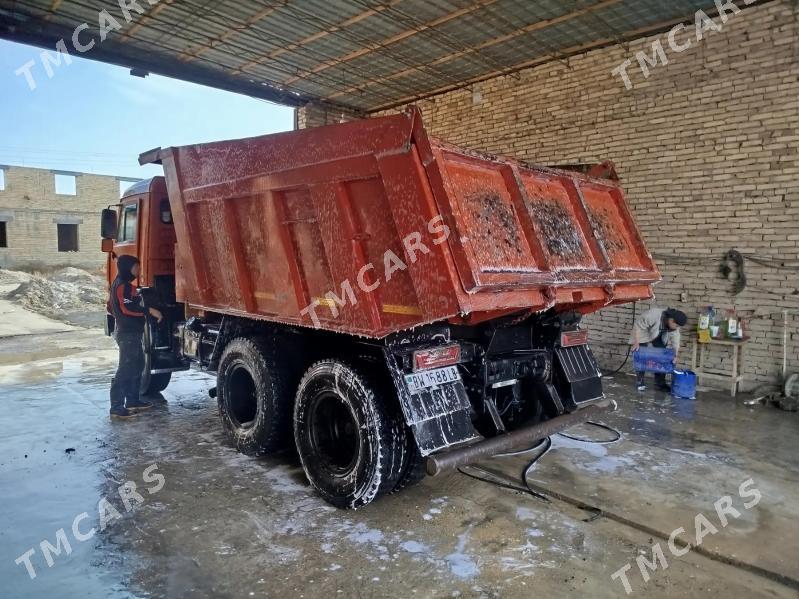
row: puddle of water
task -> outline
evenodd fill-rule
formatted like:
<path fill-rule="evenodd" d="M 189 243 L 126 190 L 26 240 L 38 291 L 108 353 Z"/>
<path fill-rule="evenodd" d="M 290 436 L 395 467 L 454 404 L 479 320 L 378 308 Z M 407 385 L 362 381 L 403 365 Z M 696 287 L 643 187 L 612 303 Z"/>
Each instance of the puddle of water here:
<path fill-rule="evenodd" d="M 429 553 L 429 548 L 425 545 L 416 541 L 410 540 L 411 541 L 406 541 L 400 544 L 400 547 L 404 550 L 409 553 L 415 554 L 422 553 Z"/>
<path fill-rule="evenodd" d="M 466 553 L 465 549 L 471 534 L 471 526 L 468 530 L 458 535 L 458 542 L 454 552 L 446 556 L 447 561 L 451 572 L 457 577 L 463 579 L 475 578 L 480 572 L 477 564 L 471 556 Z"/>
<path fill-rule="evenodd" d="M 104 535 L 99 531 L 98 503 L 109 483 L 101 464 L 114 465 L 108 444 L 102 439 L 107 435 L 108 420 L 98 417 L 98 405 L 107 402 L 106 391 L 81 387 L 73 393 L 64 390 L 61 385 L 43 385 L 11 386 L 4 384 L 0 389 L 3 404 L 0 419 L 0 501 L 5 515 L 0 521 L 0 575 L 6 596 L 33 597 L 57 596 L 106 597 L 122 598 L 134 596 L 123 587 L 124 573 L 115 556 L 96 552 L 104 542 Z M 42 541 L 57 547 L 57 531 L 63 529 L 69 548 L 62 543 L 61 555 L 51 554 L 53 563 L 50 567 L 43 554 Z M 85 512 L 89 516 L 78 522 L 79 533 L 86 536 L 93 527 L 99 532 L 86 541 L 77 540 L 72 528 L 76 517 Z M 31 580 L 23 563 L 16 565 L 15 560 L 31 549 L 35 551 L 29 558 L 36 576 Z"/>

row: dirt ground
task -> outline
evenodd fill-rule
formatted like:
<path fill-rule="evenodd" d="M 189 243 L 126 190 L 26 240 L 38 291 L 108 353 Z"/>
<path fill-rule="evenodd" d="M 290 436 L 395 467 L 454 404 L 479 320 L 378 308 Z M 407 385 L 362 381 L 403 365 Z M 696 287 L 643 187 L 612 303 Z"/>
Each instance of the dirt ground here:
<path fill-rule="evenodd" d="M 552 448 L 530 472 L 529 483 L 549 499 L 479 481 L 458 473 L 434 478 L 354 512 L 333 509 L 312 493 L 292 452 L 261 459 L 242 457 L 224 443 L 213 400 L 207 395 L 214 379 L 194 370 L 177 375 L 156 408 L 131 422 L 109 422 L 107 389 L 116 359 L 115 345 L 98 330 L 69 326 L 34 315 L 14 303 L 15 317 L 0 333 L 0 580 L 7 597 L 533 597 L 625 597 L 623 583 L 610 577 L 627 563 L 632 594 L 649 597 L 799 597 L 798 544 L 799 416 L 765 407 L 748 407 L 721 394 L 703 392 L 696 401 L 677 400 L 653 392 L 637 395 L 627 375 L 605 380 L 605 389 L 621 406 L 606 422 L 624 434 L 615 445 L 590 444 L 555 435 Z M 699 513 L 715 528 L 697 548 L 675 558 L 661 536 L 683 526 L 682 539 L 693 540 Z M 533 454 L 490 459 L 480 465 L 518 487 L 521 473 Z M 651 560 L 654 542 L 664 550 L 667 566 L 649 572 L 646 582 L 635 560 L 641 555 Z M 713 503 L 728 495 L 739 514 L 722 526 Z M 582 427 L 569 430 L 572 435 L 608 439 L 608 432 Z M 32 580 L 21 557 L 31 550 Z M 60 555 L 49 549 L 63 529 Z M 738 486 L 751 477 L 748 497 Z M 753 487 L 761 497 L 749 510 Z"/>

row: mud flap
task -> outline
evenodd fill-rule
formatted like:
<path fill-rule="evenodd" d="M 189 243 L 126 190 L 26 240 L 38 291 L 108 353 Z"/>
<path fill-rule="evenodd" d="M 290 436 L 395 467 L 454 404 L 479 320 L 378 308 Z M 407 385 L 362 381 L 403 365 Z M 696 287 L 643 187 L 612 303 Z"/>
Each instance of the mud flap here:
<path fill-rule="evenodd" d="M 601 372 L 591 351 L 587 345 L 578 345 L 570 347 L 563 347 L 555 349 L 556 359 L 555 384 L 567 412 L 572 412 L 584 405 L 598 401 L 604 398 L 601 380 Z"/>
<path fill-rule="evenodd" d="M 426 456 L 433 452 L 469 441 L 482 438 L 474 429 L 471 419 L 471 406 L 462 381 L 448 383 L 416 393 L 410 393 L 405 382 L 403 371 L 395 355 L 386 347 L 384 353 L 406 422 L 411 428 L 422 456 Z"/>

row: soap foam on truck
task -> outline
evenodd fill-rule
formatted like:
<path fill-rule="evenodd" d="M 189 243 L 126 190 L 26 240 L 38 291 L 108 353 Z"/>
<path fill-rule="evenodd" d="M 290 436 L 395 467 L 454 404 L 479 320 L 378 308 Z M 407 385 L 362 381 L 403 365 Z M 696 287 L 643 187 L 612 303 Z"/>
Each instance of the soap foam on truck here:
<path fill-rule="evenodd" d="M 108 252 L 108 278 L 115 276 L 113 256 L 135 254 L 142 264 L 138 283 L 146 303 L 159 306 L 166 318 L 146 324 L 144 388 L 153 392 L 166 388 L 172 373 L 196 365 L 217 375 L 216 393 L 223 427 L 230 441 L 245 455 L 262 455 L 294 443 L 310 483 L 331 504 L 352 509 L 419 480 L 428 471 L 432 475 L 595 416 L 611 407 L 602 392 L 601 374 L 580 324 L 582 316 L 611 305 L 651 298 L 659 274 L 629 211 L 617 181 L 485 155 L 450 145 L 428 136 L 417 108 L 403 114 L 253 138 L 154 150 L 141 155 L 140 162 L 162 163 L 165 175 L 135 184 L 103 218 L 103 249 Z"/>

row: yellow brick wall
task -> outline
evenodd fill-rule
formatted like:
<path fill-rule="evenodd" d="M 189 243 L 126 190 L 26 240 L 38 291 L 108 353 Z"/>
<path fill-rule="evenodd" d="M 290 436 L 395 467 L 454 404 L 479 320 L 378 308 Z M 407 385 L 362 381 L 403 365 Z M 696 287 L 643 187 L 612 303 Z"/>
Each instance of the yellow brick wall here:
<path fill-rule="evenodd" d="M 354 112 L 350 112 L 338 108 L 314 104 L 310 104 L 303 107 L 295 109 L 295 122 L 296 128 L 301 129 L 309 128 L 345 122 L 366 116 Z"/>
<path fill-rule="evenodd" d="M 782 309 L 789 308 L 789 360 L 793 371 L 799 369 L 799 270 L 769 268 L 747 261 L 748 287 L 738 296 L 731 295 L 732 285 L 718 274 L 720 259 L 729 248 L 799 264 L 799 16 L 791 0 L 775 0 L 729 16 L 721 31 L 706 33 L 703 41 L 680 53 L 668 52 L 669 65 L 653 67 L 647 80 L 642 76 L 633 57 L 637 50 L 651 51 L 652 40 L 660 38 L 666 46 L 666 34 L 634 41 L 629 47 L 615 46 L 495 79 L 419 102 L 428 128 L 434 135 L 464 146 L 544 164 L 598 162 L 609 158 L 616 163 L 627 197 L 651 251 L 655 254 L 665 280 L 656 288 L 658 304 L 685 310 L 694 328 L 699 308 L 710 303 L 719 308 L 734 307 L 752 320 L 747 369 L 754 383 L 777 381 L 782 360 Z M 587 319 L 602 364 L 610 368 L 622 362 L 632 307 L 611 308 Z M 635 62 L 629 71 L 634 88 L 628 90 L 610 71 L 628 57 Z M 690 359 L 688 343 L 683 343 L 683 356 Z"/>
<path fill-rule="evenodd" d="M 55 194 L 55 173 L 49 170 L 12 166 L 6 166 L 4 170 L 5 188 L 0 193 L 0 220 L 9 219 L 6 223 L 8 248 L 0 248 L 0 268 L 38 268 L 70 265 L 87 268 L 100 267 L 105 261 L 105 255 L 100 250 L 100 210 L 119 200 L 119 181 L 117 177 L 86 174 L 79 174 L 76 178 L 76 196 Z M 78 219 L 82 221 L 78 226 L 79 239 L 77 252 L 58 252 L 57 240 L 57 220 L 67 220 Z"/>

